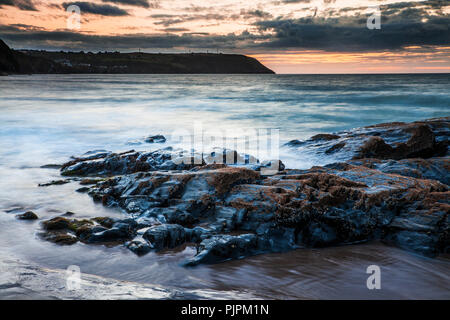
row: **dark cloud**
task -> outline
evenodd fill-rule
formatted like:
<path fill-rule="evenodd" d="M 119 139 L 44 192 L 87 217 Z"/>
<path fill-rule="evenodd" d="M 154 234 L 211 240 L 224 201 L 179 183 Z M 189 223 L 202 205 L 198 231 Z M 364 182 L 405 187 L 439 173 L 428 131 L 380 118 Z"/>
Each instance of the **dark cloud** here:
<path fill-rule="evenodd" d="M 166 28 L 161 31 L 164 31 L 169 33 L 176 32 L 185 32 L 190 31 L 189 29 L 185 28 Z"/>
<path fill-rule="evenodd" d="M 12 47 L 18 49 L 23 48 L 59 50 L 61 49 L 78 51 L 81 50 L 120 50 L 137 48 L 148 49 L 170 49 L 183 47 L 188 48 L 218 48 L 223 49 L 246 48 L 252 45 L 253 41 L 262 37 L 252 35 L 247 32 L 238 35 L 234 34 L 224 35 L 209 35 L 205 33 L 186 33 L 179 36 L 174 34 L 154 35 L 132 34 L 116 36 L 104 36 L 85 34 L 67 31 L 36 31 L 31 29 L 26 31 L 22 28 L 0 25 L 0 32 L 2 39 Z"/>
<path fill-rule="evenodd" d="M 105 16 L 124 16 L 129 15 L 127 11 L 115 6 L 104 4 L 106 5 L 101 5 L 93 3 L 87 2 L 66 2 L 62 4 L 64 5 L 63 6 L 66 10 L 68 6 L 72 5 L 76 5 L 81 8 L 80 9 L 82 14 L 87 13 Z"/>
<path fill-rule="evenodd" d="M 271 18 L 272 16 L 272 14 L 268 12 L 257 9 L 253 10 L 246 10 L 242 9 L 240 13 L 240 15 L 247 19 L 252 18 L 265 18 L 263 19 Z"/>
<path fill-rule="evenodd" d="M 288 4 L 291 3 L 309 3 L 312 1 L 310 0 L 283 0 L 280 2 Z"/>
<path fill-rule="evenodd" d="M 309 17 L 297 19 L 286 19 L 282 18 L 255 22 L 256 27 L 262 32 L 271 32 L 273 36 L 272 41 L 262 44 L 266 47 L 275 48 L 298 48 L 347 51 L 358 51 L 400 49 L 405 46 L 418 45 L 450 45 L 450 15 L 442 13 L 436 16 L 429 13 L 430 8 L 441 8 L 444 2 L 437 0 L 420 2 L 407 2 L 397 3 L 380 6 L 381 12 L 381 30 L 369 30 L 366 25 L 367 19 L 370 14 L 365 8 L 360 8 L 352 15 L 345 15 L 318 17 Z M 347 12 L 349 8 L 343 8 L 341 12 Z"/>
<path fill-rule="evenodd" d="M 159 3 L 155 2 L 151 2 L 151 3 L 147 0 L 103 0 L 101 1 L 107 3 L 107 2 L 111 3 L 120 4 L 126 5 L 135 6 L 146 8 L 154 8 L 157 6 L 159 6 Z"/>
<path fill-rule="evenodd" d="M 169 26 L 182 23 L 193 21 L 217 20 L 220 21 L 232 20 L 236 20 L 240 17 L 237 14 L 233 15 L 227 15 L 215 13 L 207 13 L 205 14 L 182 14 L 178 15 L 162 14 L 158 14 L 150 15 L 150 18 L 157 19 L 159 20 L 153 23 L 157 25 Z"/>
<path fill-rule="evenodd" d="M 212 14 L 156 14 L 149 16 L 156 20 L 155 24 L 163 26 L 166 34 L 159 35 L 132 34 L 117 36 L 102 36 L 71 32 L 57 31 L 52 32 L 16 25 L 0 26 L 1 37 L 17 47 L 89 50 L 121 49 L 140 48 L 146 49 L 159 48 L 215 48 L 243 50 L 247 49 L 256 50 L 313 49 L 331 51 L 351 51 L 358 52 L 386 50 L 399 50 L 407 46 L 450 46 L 450 15 L 441 12 L 437 15 L 430 12 L 430 8 L 441 8 L 442 3 L 437 0 L 431 0 L 409 6 L 395 4 L 382 6 L 381 30 L 369 30 L 365 24 L 370 13 L 364 8 L 349 15 L 345 15 L 329 11 L 327 15 L 294 19 L 283 17 L 274 18 L 267 13 L 257 10 L 241 12 L 242 15 Z M 195 33 L 172 34 L 178 32 L 190 31 L 185 28 L 174 26 L 179 23 L 196 20 L 241 20 L 243 15 L 251 16 L 254 22 L 251 29 L 238 34 L 219 35 Z"/>
<path fill-rule="evenodd" d="M 30 0 L 0 0 L 0 7 L 4 5 L 13 6 L 19 8 L 20 10 L 37 11 L 37 10 L 32 1 Z"/>

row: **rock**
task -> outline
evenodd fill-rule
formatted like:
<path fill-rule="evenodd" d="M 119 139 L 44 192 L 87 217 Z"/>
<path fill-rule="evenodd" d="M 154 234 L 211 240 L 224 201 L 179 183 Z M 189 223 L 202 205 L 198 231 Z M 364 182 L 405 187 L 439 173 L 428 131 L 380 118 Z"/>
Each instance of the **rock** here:
<path fill-rule="evenodd" d="M 17 218 L 21 220 L 37 220 L 38 218 L 38 217 L 35 213 L 31 211 L 24 212 L 26 213 L 16 215 Z"/>
<path fill-rule="evenodd" d="M 306 141 L 293 140 L 287 143 L 286 146 L 295 147 L 300 152 L 312 155 L 316 154 L 318 159 L 329 159 L 333 161 L 347 161 L 353 159 L 375 158 L 382 159 L 393 159 L 397 160 L 413 158 L 417 157 L 422 158 L 441 157 L 447 154 L 450 132 L 450 124 L 449 117 L 444 117 L 409 123 L 396 122 L 358 128 L 348 131 L 344 131 L 334 135 L 320 134 L 312 137 Z M 322 158 L 323 155 L 332 155 L 332 157 Z"/>
<path fill-rule="evenodd" d="M 106 229 L 94 230 L 89 236 L 85 238 L 85 241 L 89 243 L 103 243 L 122 242 L 131 238 L 133 234 L 119 227 L 114 227 L 110 229 Z"/>
<path fill-rule="evenodd" d="M 52 181 L 47 183 L 39 184 L 37 185 L 40 187 L 44 187 L 54 185 L 61 185 L 66 184 L 70 182 L 70 180 L 54 180 Z"/>
<path fill-rule="evenodd" d="M 309 139 L 313 141 L 322 140 L 326 140 L 326 141 L 339 139 L 340 137 L 339 135 L 331 134 L 318 134 L 314 136 Z"/>
<path fill-rule="evenodd" d="M 294 147 L 304 145 L 306 142 L 295 139 L 290 141 L 286 143 L 285 142 L 285 146 Z"/>
<path fill-rule="evenodd" d="M 68 229 L 70 224 L 70 220 L 66 218 L 62 217 L 58 217 L 42 222 L 42 224 L 45 230 L 49 231 L 54 230 L 59 230 Z"/>
<path fill-rule="evenodd" d="M 396 123 L 376 125 L 334 135 L 316 136 L 297 146 L 299 151 L 313 152 L 339 160 L 325 166 L 318 166 L 305 170 L 286 169 L 279 160 L 253 164 L 246 163 L 250 158 L 231 150 L 219 150 L 209 158 L 194 154 L 187 156 L 179 150 L 168 148 L 151 152 L 133 152 L 86 155 L 62 169 L 62 174 L 91 175 L 96 182 L 88 188 L 90 197 L 106 206 L 118 207 L 130 214 L 130 219 L 97 218 L 87 220 L 50 221 L 55 226 L 52 232 L 67 233 L 86 243 L 124 244 L 140 256 L 150 251 L 174 248 L 188 242 L 198 244 L 198 253 L 186 264 L 214 263 L 261 253 L 289 251 L 299 247 L 320 247 L 358 243 L 373 240 L 378 240 L 427 256 L 435 256 L 450 250 L 449 228 L 450 199 L 449 180 L 449 158 L 446 150 L 450 133 L 448 118 L 442 118 L 408 124 Z M 213 161 L 230 155 L 231 165 Z M 277 168 L 270 174 L 264 174 L 275 164 Z M 95 180 L 105 176 L 111 176 L 100 181 Z"/>
<path fill-rule="evenodd" d="M 162 170 L 187 170 L 199 165 L 204 165 L 202 161 L 199 163 L 180 158 L 179 152 L 168 149 L 163 150 L 158 150 L 151 152 L 141 153 L 133 150 L 121 153 L 109 153 L 83 158 L 77 158 L 64 164 L 61 169 L 62 176 L 105 176 L 129 174 L 139 172 L 144 172 Z"/>
<path fill-rule="evenodd" d="M 54 232 L 50 233 L 41 233 L 40 235 L 44 240 L 55 243 L 59 245 L 72 245 L 78 242 L 78 239 L 74 236 L 70 234 L 61 232 Z"/>
<path fill-rule="evenodd" d="M 103 179 L 93 179 L 85 178 L 87 179 L 83 179 L 79 182 L 81 186 L 82 185 L 94 185 L 98 183 L 99 182 L 103 181 Z"/>
<path fill-rule="evenodd" d="M 397 174 L 415 178 L 436 180 L 448 185 L 450 185 L 450 175 L 447 173 L 450 172 L 450 159 L 447 157 L 435 157 L 437 158 L 421 159 L 419 158 L 396 160 L 361 159 L 349 161 L 346 163 L 363 166 L 381 171 L 385 173 Z"/>
<path fill-rule="evenodd" d="M 134 240 L 126 243 L 125 246 L 130 250 L 139 256 L 142 256 L 150 252 L 153 248 L 146 242 L 142 240 Z"/>
<path fill-rule="evenodd" d="M 96 217 L 92 219 L 92 220 L 96 222 L 102 226 L 106 228 L 112 228 L 112 227 L 116 221 L 115 219 L 108 217 Z"/>
<path fill-rule="evenodd" d="M 197 248 L 197 255 L 185 263 L 186 266 L 194 266 L 200 264 L 212 264 L 233 259 L 240 259 L 250 255 L 255 254 L 258 250 L 258 241 L 256 236 L 251 234 L 245 234 L 240 236 L 222 235 L 216 236 L 203 240 Z"/>
<path fill-rule="evenodd" d="M 324 154 L 331 154 L 336 152 L 342 149 L 346 144 L 345 142 L 341 142 L 339 143 L 338 143 L 332 146 L 324 152 L 326 153 Z"/>
<path fill-rule="evenodd" d="M 151 244 L 152 248 L 158 251 L 167 248 L 174 248 L 184 243 L 186 239 L 185 231 L 183 227 L 179 225 L 171 224 L 162 225 L 151 227 L 144 233 L 143 238 Z"/>
<path fill-rule="evenodd" d="M 90 219 L 70 219 L 63 217 L 56 217 L 42 223 L 44 231 L 40 233 L 41 237 L 45 240 L 57 243 L 66 244 L 73 242 L 81 241 L 85 243 L 108 243 L 106 244 L 122 243 L 134 237 L 138 225 L 133 219 L 117 220 L 106 217 L 98 217 Z"/>
<path fill-rule="evenodd" d="M 48 164 L 40 166 L 40 168 L 47 169 L 60 169 L 61 167 L 61 165 L 57 164 Z"/>
<path fill-rule="evenodd" d="M 359 150 L 354 159 L 367 158 L 392 159 L 401 159 L 418 157 L 427 158 L 434 156 L 438 156 L 445 155 L 447 151 L 447 141 L 436 142 L 435 135 L 431 128 L 425 124 L 420 123 L 418 124 L 413 124 L 403 129 L 404 132 L 411 132 L 412 134 L 410 138 L 405 142 L 397 143 L 394 147 L 387 144 L 385 142 L 381 137 L 371 137 Z"/>
<path fill-rule="evenodd" d="M 145 139 L 145 142 L 150 143 L 164 143 L 166 142 L 166 138 L 162 135 L 153 135 L 155 136 L 150 136 Z"/>
<path fill-rule="evenodd" d="M 89 191 L 91 189 L 88 187 L 84 187 L 76 189 L 76 192 L 83 193 L 85 193 Z"/>

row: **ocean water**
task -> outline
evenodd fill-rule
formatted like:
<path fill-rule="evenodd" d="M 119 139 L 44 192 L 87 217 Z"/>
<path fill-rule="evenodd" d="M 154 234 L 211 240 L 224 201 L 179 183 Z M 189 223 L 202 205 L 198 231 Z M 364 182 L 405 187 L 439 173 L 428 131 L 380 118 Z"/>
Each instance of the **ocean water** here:
<path fill-rule="evenodd" d="M 290 168 L 305 168 L 330 162 L 331 158 L 308 157 L 282 145 L 291 139 L 305 139 L 317 133 L 330 133 L 383 122 L 416 120 L 450 115 L 450 74 L 434 75 L 41 75 L 0 77 L 0 256 L 16 256 L 48 267 L 65 269 L 69 265 L 79 265 L 83 272 L 130 281 L 193 289 L 212 289 L 218 292 L 240 292 L 252 297 L 300 298 L 367 298 L 378 297 L 449 298 L 450 265 L 447 257 L 429 260 L 377 244 L 315 250 L 301 250 L 288 255 L 265 255 L 218 265 L 186 269 L 179 266 L 180 262 L 195 251 L 189 247 L 160 254 L 150 254 L 139 259 L 126 249 L 79 245 L 60 247 L 40 241 L 36 235 L 38 223 L 17 221 L 13 214 L 33 209 L 40 217 L 52 217 L 71 210 L 79 217 L 104 216 L 122 216 L 123 212 L 96 204 L 87 195 L 76 193 L 77 183 L 41 188 L 37 184 L 60 178 L 57 170 L 39 168 L 44 164 L 65 162 L 70 156 L 101 149 L 114 151 L 137 150 L 151 150 L 169 145 L 190 149 L 189 135 L 200 128 L 204 138 L 205 150 L 223 146 L 223 138 L 240 143 L 247 139 L 249 145 L 245 152 L 256 151 L 254 137 L 245 133 L 257 132 L 265 138 L 268 134 L 279 142 L 279 157 Z M 372 261 L 382 264 L 391 272 L 386 291 L 374 295 L 365 288 L 365 265 Z M 144 137 L 161 133 L 169 139 L 165 144 L 146 144 Z M 262 152 L 260 160 L 269 159 L 270 154 Z"/>

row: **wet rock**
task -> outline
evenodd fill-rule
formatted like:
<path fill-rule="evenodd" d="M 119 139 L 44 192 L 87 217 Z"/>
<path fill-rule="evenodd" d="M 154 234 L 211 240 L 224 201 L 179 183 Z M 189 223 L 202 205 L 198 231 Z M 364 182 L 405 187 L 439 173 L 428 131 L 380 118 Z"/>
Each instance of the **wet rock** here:
<path fill-rule="evenodd" d="M 326 141 L 339 139 L 340 137 L 339 135 L 331 134 L 318 134 L 314 136 L 309 139 L 313 141 L 322 140 L 326 140 Z"/>
<path fill-rule="evenodd" d="M 112 229 L 107 229 L 93 230 L 89 237 L 86 237 L 84 241 L 91 243 L 104 243 L 121 242 L 129 239 L 132 237 L 132 233 L 131 233 L 126 230 L 122 228 L 116 227 L 110 228 Z"/>
<path fill-rule="evenodd" d="M 66 184 L 70 182 L 70 180 L 66 180 L 68 179 L 64 180 L 53 180 L 47 183 L 38 184 L 39 187 L 44 187 L 54 185 L 61 185 Z"/>
<path fill-rule="evenodd" d="M 126 243 L 125 246 L 134 253 L 139 256 L 142 256 L 148 253 L 153 249 L 146 241 L 142 240 L 134 240 Z"/>
<path fill-rule="evenodd" d="M 139 172 L 144 172 L 160 170 L 187 170 L 196 166 L 204 164 L 200 157 L 200 162 L 193 160 L 182 155 L 181 151 L 175 151 L 168 149 L 149 152 L 136 152 L 133 150 L 122 153 L 108 153 L 85 158 L 77 158 L 64 164 L 61 169 L 62 176 L 105 176 L 129 174 Z"/>
<path fill-rule="evenodd" d="M 447 141 L 436 142 L 435 135 L 429 126 L 425 124 L 418 124 L 404 129 L 404 131 L 412 133 L 411 137 L 404 143 L 402 142 L 393 146 L 386 144 L 384 140 L 380 137 L 371 137 L 358 151 L 354 159 L 367 158 L 392 159 L 401 159 L 418 157 L 427 158 L 434 156 L 441 156 L 446 154 L 447 150 Z"/>
<path fill-rule="evenodd" d="M 145 139 L 145 142 L 148 143 L 164 143 L 166 142 L 166 138 L 162 135 L 153 135 L 155 136 L 150 136 Z"/>
<path fill-rule="evenodd" d="M 115 219 L 108 217 L 96 217 L 92 219 L 92 220 L 96 222 L 102 226 L 106 228 L 112 228 L 112 227 L 116 221 Z"/>
<path fill-rule="evenodd" d="M 422 159 L 418 158 L 397 160 L 362 159 L 349 161 L 350 164 L 363 166 L 381 171 L 385 173 L 397 174 L 415 178 L 437 180 L 450 186 L 450 159 L 447 157 L 435 157 L 437 158 Z"/>
<path fill-rule="evenodd" d="M 259 160 L 251 155 L 238 153 L 236 150 L 224 149 L 217 149 L 209 154 L 203 155 L 203 158 L 206 164 L 226 164 L 230 165 L 235 164 L 258 164 Z"/>
<path fill-rule="evenodd" d="M 446 117 L 408 123 L 398 122 L 380 124 L 354 129 L 350 131 L 344 131 L 331 135 L 317 135 L 307 140 L 303 141 L 293 140 L 287 143 L 286 146 L 293 147 L 304 153 L 312 155 L 316 154 L 320 160 L 320 156 L 326 155 L 330 155 L 334 161 L 347 161 L 353 159 L 375 158 L 382 159 L 393 159 L 397 160 L 420 157 L 419 158 L 441 157 L 447 154 L 450 132 L 450 118 Z"/>
<path fill-rule="evenodd" d="M 98 217 L 90 219 L 71 219 L 64 217 L 56 217 L 42 223 L 44 231 L 40 233 L 41 237 L 45 240 L 57 243 L 66 244 L 71 244 L 80 241 L 86 243 L 103 243 L 107 244 L 116 243 L 121 243 L 134 237 L 137 224 L 134 220 L 130 219 L 120 220 L 104 217 Z"/>
<path fill-rule="evenodd" d="M 40 168 L 47 169 L 60 169 L 61 167 L 61 165 L 57 164 L 48 164 L 40 166 Z"/>
<path fill-rule="evenodd" d="M 449 161 L 446 152 L 450 122 L 444 118 L 407 124 L 403 123 L 382 124 L 331 135 L 316 136 L 297 146 L 299 150 L 306 150 L 321 153 L 343 161 L 305 170 L 289 170 L 279 160 L 253 164 L 246 163 L 250 158 L 228 149 L 203 157 L 193 154 L 187 155 L 171 148 L 148 152 L 107 153 L 100 158 L 77 161 L 63 168 L 61 173 L 91 176 L 96 179 L 105 175 L 113 177 L 99 180 L 89 187 L 89 196 L 107 206 L 117 206 L 134 218 L 121 220 L 106 218 L 89 219 L 93 224 L 58 221 L 61 225 L 54 232 L 68 232 L 84 243 L 123 243 L 136 254 L 142 255 L 151 250 L 174 248 L 187 242 L 198 244 L 198 254 L 187 264 L 212 263 L 268 252 L 282 252 L 301 247 L 321 247 L 357 243 L 376 239 L 423 255 L 432 256 L 448 251 L 450 246 L 449 231 L 450 194 L 449 187 Z M 220 163 L 229 155 L 232 165 Z M 278 167 L 270 174 L 265 174 L 274 164 Z M 368 158 L 350 160 L 357 154 Z"/>
<path fill-rule="evenodd" d="M 74 236 L 68 233 L 58 232 L 53 232 L 51 233 L 41 233 L 40 235 L 42 239 L 60 245 L 72 245 L 78 242 L 78 239 Z"/>
<path fill-rule="evenodd" d="M 305 144 L 307 142 L 303 141 L 302 141 L 295 139 L 293 140 L 292 140 L 286 143 L 285 146 L 294 147 L 300 146 Z"/>
<path fill-rule="evenodd" d="M 87 179 L 82 179 L 80 182 L 79 181 L 80 185 L 94 185 L 104 180 L 102 179 L 93 179 L 85 178 Z"/>
<path fill-rule="evenodd" d="M 38 217 L 35 213 L 31 211 L 24 212 L 26 213 L 16 215 L 17 218 L 21 220 L 37 220 L 38 218 Z"/>
<path fill-rule="evenodd" d="M 346 144 L 345 142 L 342 142 L 338 143 L 332 146 L 324 152 L 327 154 L 331 154 L 337 152 L 343 148 Z"/>
<path fill-rule="evenodd" d="M 234 259 L 240 259 L 258 252 L 258 241 L 256 236 L 252 234 L 245 234 L 240 236 L 224 235 L 219 235 L 203 240 L 197 248 L 197 255 L 184 264 L 187 266 L 194 266 L 200 264 L 212 264 Z"/>
<path fill-rule="evenodd" d="M 162 225 L 151 227 L 144 233 L 143 238 L 151 244 L 152 248 L 158 251 L 167 248 L 174 248 L 182 244 L 186 241 L 186 236 L 184 228 L 182 226 L 173 224 L 166 224 Z"/>
<path fill-rule="evenodd" d="M 42 222 L 42 224 L 45 230 L 50 231 L 55 230 L 59 230 L 68 229 L 70 224 L 71 223 L 69 219 L 62 217 L 58 217 Z"/>

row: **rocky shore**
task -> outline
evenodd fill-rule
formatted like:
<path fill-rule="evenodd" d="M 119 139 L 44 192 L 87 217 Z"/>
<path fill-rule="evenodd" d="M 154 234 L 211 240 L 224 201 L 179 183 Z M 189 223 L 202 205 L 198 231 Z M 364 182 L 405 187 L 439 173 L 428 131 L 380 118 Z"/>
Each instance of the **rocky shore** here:
<path fill-rule="evenodd" d="M 334 158 L 337 162 L 321 167 L 313 167 L 307 170 L 286 169 L 280 161 L 262 163 L 251 161 L 251 156 L 228 150 L 206 155 L 193 154 L 188 157 L 170 147 L 151 152 L 126 151 L 122 153 L 92 152 L 74 158 L 60 167 L 61 175 L 68 179 L 63 182 L 80 183 L 79 190 L 106 206 L 120 208 L 130 216 L 125 219 L 105 218 L 79 219 L 69 214 L 41 222 L 39 234 L 42 239 L 64 245 L 69 245 L 79 242 L 90 244 L 123 245 L 139 255 L 173 248 L 187 244 L 196 246 L 197 254 L 185 262 L 186 266 L 215 263 L 270 252 L 283 252 L 304 247 L 321 247 L 350 244 L 375 240 L 426 256 L 433 257 L 450 251 L 449 221 L 450 203 L 449 199 L 450 163 L 448 144 L 450 132 L 450 118 L 440 118 L 410 123 L 387 123 L 334 134 L 321 134 L 304 141 L 296 140 L 288 142 L 287 147 Z M 266 175 L 264 169 L 270 166 L 279 170 L 276 174 Z M 222 157 L 233 161 L 220 165 Z M 28 212 L 27 217 L 37 218 Z"/>

